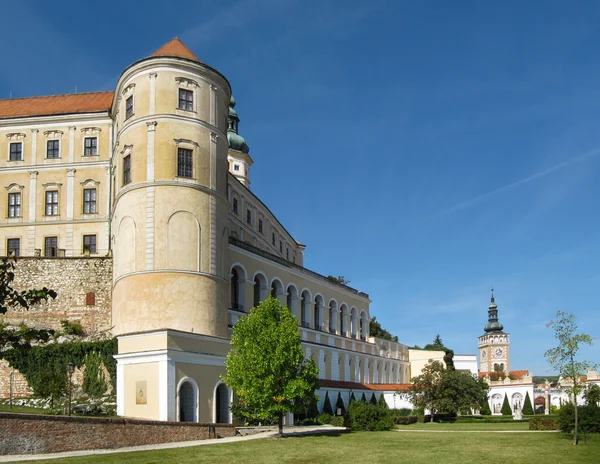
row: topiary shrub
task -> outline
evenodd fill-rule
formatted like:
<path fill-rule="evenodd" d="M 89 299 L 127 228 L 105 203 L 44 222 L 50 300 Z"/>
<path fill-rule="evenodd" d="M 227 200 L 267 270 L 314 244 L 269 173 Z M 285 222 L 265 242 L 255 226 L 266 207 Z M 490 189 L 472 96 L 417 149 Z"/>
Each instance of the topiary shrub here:
<path fill-rule="evenodd" d="M 355 393 L 352 393 L 350 399 L 349 403 L 356 402 L 356 400 L 354 394 Z"/>
<path fill-rule="evenodd" d="M 367 403 L 366 397 L 364 392 L 363 391 L 361 398 L 361 400 L 360 401 L 365 404 Z"/>
<path fill-rule="evenodd" d="M 348 421 L 347 425 L 354 431 L 382 431 L 391 430 L 394 426 L 394 421 L 393 416 L 390 410 L 377 405 L 358 403 L 354 403 L 349 406 L 348 415 Z"/>
<path fill-rule="evenodd" d="M 370 400 L 370 404 L 375 405 L 377 405 L 377 400 L 374 393 L 373 392 Z"/>
<path fill-rule="evenodd" d="M 550 419 L 538 417 L 534 417 L 529 420 L 529 430 L 558 430 L 559 426 L 554 419 Z"/>
<path fill-rule="evenodd" d="M 501 410 L 501 414 L 505 416 L 511 416 L 512 414 L 512 412 L 506 393 L 504 399 L 503 404 Z"/>
<path fill-rule="evenodd" d="M 381 406 L 387 409 L 389 409 L 389 408 L 385 399 L 383 393 L 381 393 L 378 403 Z"/>
<path fill-rule="evenodd" d="M 525 415 L 533 415 L 534 413 L 532 403 L 528 392 L 527 391 L 523 407 L 522 414 Z"/>
<path fill-rule="evenodd" d="M 338 392 L 338 395 L 336 403 L 336 409 L 335 414 L 341 416 L 345 416 L 346 412 L 346 409 L 340 392 Z"/>
<path fill-rule="evenodd" d="M 332 416 L 334 415 L 330 400 L 329 399 L 328 392 L 326 392 L 326 395 L 324 401 L 323 410 L 323 414 L 328 414 Z"/>
<path fill-rule="evenodd" d="M 394 419 L 395 424 L 402 425 L 407 425 L 415 423 L 419 422 L 418 421 L 418 416 L 395 416 Z"/>
<path fill-rule="evenodd" d="M 481 415 L 486 416 L 490 416 L 491 414 L 491 410 L 488 401 L 485 401 L 485 402 L 480 412 Z"/>

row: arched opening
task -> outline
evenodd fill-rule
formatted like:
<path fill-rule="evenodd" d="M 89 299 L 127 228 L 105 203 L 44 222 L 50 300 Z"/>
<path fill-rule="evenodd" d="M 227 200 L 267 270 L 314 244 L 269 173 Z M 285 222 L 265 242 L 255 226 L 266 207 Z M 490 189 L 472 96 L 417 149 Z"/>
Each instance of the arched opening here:
<path fill-rule="evenodd" d="M 179 422 L 197 422 L 198 420 L 197 412 L 198 398 L 198 387 L 188 379 L 180 384 L 178 395 L 179 402 Z"/>
<path fill-rule="evenodd" d="M 360 325 L 361 340 L 367 340 L 368 334 L 368 320 L 366 312 L 362 311 L 364 312 L 361 312 Z"/>
<path fill-rule="evenodd" d="M 301 306 L 301 323 L 302 327 L 306 327 L 306 328 L 310 327 L 310 318 L 308 306 L 311 299 L 310 293 L 306 290 L 302 291 Z"/>
<path fill-rule="evenodd" d="M 319 295 L 318 294 L 315 298 L 314 311 L 314 328 L 317 330 L 322 330 L 322 318 L 323 298 Z"/>
<path fill-rule="evenodd" d="M 289 285 L 287 289 L 287 305 L 288 309 L 292 312 L 298 321 L 300 321 L 300 315 L 298 309 L 299 300 L 298 291 L 294 285 Z"/>
<path fill-rule="evenodd" d="M 516 393 L 512 395 L 512 408 L 513 412 L 517 412 L 517 410 L 522 410 L 523 402 L 523 397 L 521 393 Z"/>
<path fill-rule="evenodd" d="M 265 294 L 268 288 L 266 279 L 264 275 L 257 273 L 254 278 L 253 301 L 253 306 L 256 307 L 260 304 L 260 302 L 266 298 Z"/>
<path fill-rule="evenodd" d="M 354 338 L 358 338 L 359 329 L 358 324 L 358 313 L 357 309 L 353 307 L 351 310 L 351 337 Z"/>
<path fill-rule="evenodd" d="M 347 328 L 348 310 L 347 306 L 343 303 L 340 309 L 340 335 L 347 337 Z"/>
<path fill-rule="evenodd" d="M 330 306 L 329 313 L 329 332 L 335 334 L 337 330 L 337 323 L 338 315 L 337 302 L 334 300 L 330 300 L 329 305 Z"/>
<path fill-rule="evenodd" d="M 281 300 L 281 295 L 283 295 L 284 291 L 282 283 L 278 279 L 274 279 L 271 285 L 271 293 L 270 295 L 275 298 L 277 298 Z"/>
<path fill-rule="evenodd" d="M 230 286 L 231 294 L 231 308 L 243 311 L 243 305 L 240 304 L 239 283 L 240 279 L 239 274 L 236 268 L 233 268 L 231 272 Z"/>
<path fill-rule="evenodd" d="M 231 391 L 224 383 L 220 383 L 216 388 L 215 397 L 215 423 L 231 423 L 230 407 L 231 395 Z"/>

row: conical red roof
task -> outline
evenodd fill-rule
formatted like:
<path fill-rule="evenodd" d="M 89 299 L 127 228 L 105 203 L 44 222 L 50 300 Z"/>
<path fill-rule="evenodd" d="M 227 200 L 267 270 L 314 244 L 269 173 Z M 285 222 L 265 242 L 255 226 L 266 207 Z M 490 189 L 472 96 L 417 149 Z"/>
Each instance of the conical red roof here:
<path fill-rule="evenodd" d="M 152 54 L 151 56 L 173 56 L 180 57 L 200 62 L 202 61 L 187 47 L 176 37 L 164 45 Z"/>

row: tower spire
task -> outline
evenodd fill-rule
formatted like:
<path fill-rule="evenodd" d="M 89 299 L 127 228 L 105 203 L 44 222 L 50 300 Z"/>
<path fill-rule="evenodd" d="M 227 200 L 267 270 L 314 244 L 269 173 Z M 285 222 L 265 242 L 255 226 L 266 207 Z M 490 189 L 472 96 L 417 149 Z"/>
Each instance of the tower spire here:
<path fill-rule="evenodd" d="M 499 323 L 498 318 L 498 311 L 496 303 L 495 305 L 494 289 L 493 287 L 490 292 L 492 292 L 490 304 L 488 308 L 488 324 L 484 327 L 485 333 L 494 332 L 502 332 L 503 328 L 503 325 Z"/>

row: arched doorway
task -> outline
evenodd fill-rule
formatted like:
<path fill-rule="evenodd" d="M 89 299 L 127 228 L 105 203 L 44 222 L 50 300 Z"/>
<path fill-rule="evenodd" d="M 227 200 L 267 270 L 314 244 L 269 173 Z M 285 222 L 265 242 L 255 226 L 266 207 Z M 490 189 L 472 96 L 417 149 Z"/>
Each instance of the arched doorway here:
<path fill-rule="evenodd" d="M 216 388 L 215 397 L 215 423 L 231 423 L 230 416 L 230 390 L 224 383 L 220 383 Z"/>
<path fill-rule="evenodd" d="M 178 395 L 179 403 L 179 422 L 197 422 L 198 420 L 197 412 L 198 396 L 197 386 L 189 380 L 181 382 Z"/>

